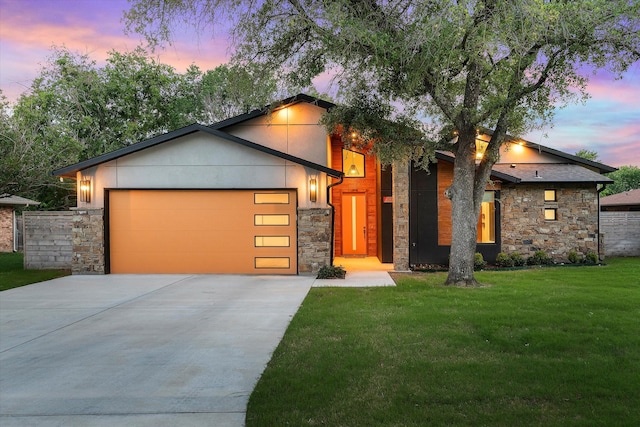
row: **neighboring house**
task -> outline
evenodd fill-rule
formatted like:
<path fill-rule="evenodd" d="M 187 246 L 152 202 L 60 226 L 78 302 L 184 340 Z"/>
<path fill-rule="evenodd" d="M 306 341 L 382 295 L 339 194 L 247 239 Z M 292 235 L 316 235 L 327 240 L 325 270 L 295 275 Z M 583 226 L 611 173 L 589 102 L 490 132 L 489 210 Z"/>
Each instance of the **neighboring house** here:
<path fill-rule="evenodd" d="M 328 135 L 318 120 L 334 105 L 302 94 L 283 101 L 276 108 L 251 112 L 208 126 L 192 125 L 53 172 L 57 175 L 78 179 L 78 207 L 74 214 L 74 273 L 217 273 L 292 274 L 315 271 L 319 266 L 331 263 L 334 256 L 376 256 L 383 262 L 393 262 L 397 270 L 428 263 L 446 263 L 451 237 L 450 202 L 443 196 L 452 179 L 452 155 L 440 151 L 429 173 L 402 165 L 382 167 L 373 155 L 346 147 L 339 135 Z M 479 250 L 491 261 L 499 251 L 518 251 L 526 255 L 541 248 L 561 260 L 571 249 L 584 253 L 598 250 L 598 184 L 612 181 L 600 174 L 616 169 L 524 141 L 507 146 L 487 188 L 479 228 Z"/>
<path fill-rule="evenodd" d="M 7 194 L 2 194 L 0 197 L 0 252 L 13 252 L 17 250 L 17 231 L 15 209 L 17 207 L 36 206 L 40 204 L 39 202 L 18 196 Z"/>
<path fill-rule="evenodd" d="M 640 189 L 636 189 L 604 197 L 600 201 L 601 212 L 600 215 L 600 223 L 601 231 L 604 235 L 604 240 L 605 254 L 608 256 L 640 256 Z"/>

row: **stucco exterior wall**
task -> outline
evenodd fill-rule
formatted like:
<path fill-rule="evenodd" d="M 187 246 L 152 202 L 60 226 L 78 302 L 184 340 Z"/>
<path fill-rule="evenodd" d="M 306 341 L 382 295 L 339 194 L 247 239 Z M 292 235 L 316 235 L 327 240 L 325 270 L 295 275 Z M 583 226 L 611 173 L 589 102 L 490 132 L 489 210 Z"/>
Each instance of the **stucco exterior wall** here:
<path fill-rule="evenodd" d="M 224 129 L 228 133 L 265 146 L 305 159 L 324 166 L 328 166 L 327 151 L 327 130 L 319 124 L 322 115 L 326 113 L 326 109 L 306 103 L 298 103 L 286 108 L 276 110 L 270 115 L 264 116 Z"/>
<path fill-rule="evenodd" d="M 326 208 L 326 175 L 314 170 L 204 132 L 196 132 L 85 170 L 77 174 L 77 180 L 86 179 L 91 180 L 92 198 L 90 203 L 81 202 L 78 190 L 78 208 L 94 209 L 104 208 L 104 188 L 124 188 L 219 189 L 298 188 L 300 206 L 307 208 Z M 318 123 L 325 109 L 303 103 L 274 112 L 271 116 L 260 117 L 225 130 L 232 134 L 279 151 L 293 155 L 323 166 L 327 166 L 327 133 Z M 313 177 L 318 182 L 318 192 L 316 202 L 309 201 L 309 181 Z"/>
<path fill-rule="evenodd" d="M 574 250 L 583 255 L 589 252 L 598 253 L 598 195 L 594 184 L 575 184 L 569 185 L 557 184 L 503 185 L 500 199 L 501 207 L 502 251 L 509 253 L 518 252 L 527 258 L 537 250 L 543 250 L 557 262 L 566 262 L 569 251 Z M 544 208 L 557 208 L 557 221 L 544 220 Z M 544 190 L 555 189 L 557 193 L 557 202 L 544 202 Z"/>
<path fill-rule="evenodd" d="M 0 252 L 12 252 L 14 249 L 14 213 L 13 215 L 14 209 L 12 206 L 0 206 Z"/>

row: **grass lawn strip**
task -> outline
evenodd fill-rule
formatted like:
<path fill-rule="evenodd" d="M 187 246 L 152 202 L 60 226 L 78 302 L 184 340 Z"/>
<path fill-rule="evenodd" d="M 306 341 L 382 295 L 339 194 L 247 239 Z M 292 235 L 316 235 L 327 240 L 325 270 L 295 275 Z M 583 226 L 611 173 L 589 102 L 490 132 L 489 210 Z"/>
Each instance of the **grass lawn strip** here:
<path fill-rule="evenodd" d="M 68 270 L 24 270 L 23 265 L 23 253 L 0 253 L 0 291 L 48 280 L 68 275 L 72 272 Z"/>
<path fill-rule="evenodd" d="M 489 286 L 471 289 L 441 287 L 445 275 L 432 273 L 399 278 L 397 288 L 368 288 L 358 289 L 314 288 L 307 297 L 250 398 L 246 425 L 416 426 L 431 425 L 595 425 L 640 425 L 640 296 L 640 259 L 610 259 L 607 266 L 476 273 L 479 280 Z"/>

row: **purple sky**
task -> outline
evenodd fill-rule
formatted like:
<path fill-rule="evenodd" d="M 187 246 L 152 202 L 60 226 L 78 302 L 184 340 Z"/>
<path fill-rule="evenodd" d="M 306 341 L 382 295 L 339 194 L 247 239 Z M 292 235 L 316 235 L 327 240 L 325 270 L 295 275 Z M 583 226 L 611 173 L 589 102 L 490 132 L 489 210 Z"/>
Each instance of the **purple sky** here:
<path fill-rule="evenodd" d="M 75 52 L 86 53 L 102 65 L 109 50 L 128 51 L 145 42 L 137 35 L 124 36 L 121 20 L 123 11 L 129 7 L 127 0 L 0 0 L 0 89 L 11 102 L 28 88 L 51 52 L 52 45 L 65 46 Z M 604 71 L 592 76 L 588 89 L 591 99 L 585 104 L 572 105 L 556 112 L 555 126 L 523 136 L 525 139 L 571 153 L 581 149 L 597 151 L 601 161 L 612 166 L 633 165 L 640 166 L 640 63 L 636 63 L 621 80 L 616 80 Z M 203 70 L 211 69 L 229 59 L 227 36 L 222 30 L 219 34 L 203 34 L 199 36 L 190 28 L 185 27 L 176 34 L 175 44 L 158 53 L 159 61 L 172 65 L 181 73 L 193 62 Z"/>

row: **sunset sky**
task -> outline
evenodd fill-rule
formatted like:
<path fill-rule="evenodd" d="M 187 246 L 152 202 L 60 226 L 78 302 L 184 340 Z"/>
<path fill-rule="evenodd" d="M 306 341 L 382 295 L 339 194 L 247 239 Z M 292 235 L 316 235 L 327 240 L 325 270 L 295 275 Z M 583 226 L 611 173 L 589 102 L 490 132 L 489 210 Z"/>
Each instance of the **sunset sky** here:
<path fill-rule="evenodd" d="M 128 0 L 0 0 L 0 88 L 5 96 L 12 101 L 28 88 L 51 52 L 51 46 L 65 46 L 73 51 L 87 54 L 100 64 L 104 63 L 108 50 L 129 51 L 145 42 L 137 35 L 125 35 L 121 21 L 123 11 L 129 8 Z M 588 89 L 592 97 L 586 104 L 572 105 L 556 112 L 555 126 L 523 136 L 527 140 L 571 153 L 584 149 L 597 151 L 601 161 L 612 166 L 633 165 L 640 166 L 640 63 L 636 63 L 621 80 L 616 80 L 604 71 L 592 76 Z M 192 62 L 205 71 L 229 60 L 228 43 L 225 31 L 197 35 L 193 29 L 185 27 L 177 32 L 174 45 L 158 53 L 160 62 L 170 64 L 182 73 Z"/>

